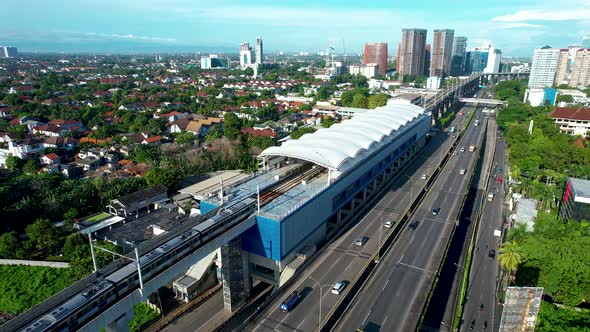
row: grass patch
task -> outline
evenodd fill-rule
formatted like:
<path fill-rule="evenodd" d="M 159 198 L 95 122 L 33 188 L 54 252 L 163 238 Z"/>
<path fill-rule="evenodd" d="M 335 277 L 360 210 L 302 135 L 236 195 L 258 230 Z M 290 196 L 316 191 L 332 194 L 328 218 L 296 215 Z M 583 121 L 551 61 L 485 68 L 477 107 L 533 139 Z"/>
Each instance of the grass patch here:
<path fill-rule="evenodd" d="M 20 314 L 72 284 L 76 279 L 70 268 L 59 268 L 5 265 L 0 267 L 0 300 L 0 311 L 3 313 Z"/>
<path fill-rule="evenodd" d="M 132 332 L 139 331 L 142 325 L 158 317 L 159 315 L 157 311 L 153 309 L 145 303 L 141 302 L 134 307 L 134 312 L 135 316 L 129 323 L 129 327 Z"/>
<path fill-rule="evenodd" d="M 95 223 L 111 217 L 111 215 L 105 212 L 102 212 L 98 214 L 86 219 L 83 219 L 83 222 L 90 223 Z"/>

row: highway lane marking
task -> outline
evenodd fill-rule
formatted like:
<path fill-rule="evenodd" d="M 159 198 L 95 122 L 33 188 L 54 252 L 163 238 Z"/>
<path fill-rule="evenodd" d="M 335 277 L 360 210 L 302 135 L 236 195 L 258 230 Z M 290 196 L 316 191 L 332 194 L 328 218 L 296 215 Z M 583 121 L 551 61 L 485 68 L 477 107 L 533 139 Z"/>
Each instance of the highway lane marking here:
<path fill-rule="evenodd" d="M 351 261 L 345 269 L 344 272 L 346 272 L 350 266 L 351 266 L 354 261 Z"/>
<path fill-rule="evenodd" d="M 431 271 L 418 267 L 401 262 L 397 264 L 406 267 L 411 268 L 422 271 L 423 272 L 433 275 L 437 273 L 435 271 Z"/>
<path fill-rule="evenodd" d="M 368 312 L 363 321 L 362 326 L 364 326 L 368 318 L 372 311 L 372 307 Z"/>
<path fill-rule="evenodd" d="M 297 329 L 298 331 L 301 326 L 305 321 L 305 319 L 303 319 L 301 323 L 298 325 L 296 329 Z"/>
<path fill-rule="evenodd" d="M 384 285 L 381 290 L 382 291 L 386 288 L 388 284 L 390 279 L 387 279 L 386 283 Z"/>

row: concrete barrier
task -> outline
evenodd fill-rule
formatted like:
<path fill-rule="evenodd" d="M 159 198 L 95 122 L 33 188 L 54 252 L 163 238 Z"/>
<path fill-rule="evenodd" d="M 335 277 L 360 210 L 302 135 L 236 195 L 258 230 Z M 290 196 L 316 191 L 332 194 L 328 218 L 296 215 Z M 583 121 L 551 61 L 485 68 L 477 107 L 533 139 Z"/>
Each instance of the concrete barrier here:
<path fill-rule="evenodd" d="M 70 264 L 66 262 L 44 261 L 24 260 L 6 259 L 0 259 L 0 265 L 11 265 L 32 266 L 36 266 L 56 268 L 68 268 Z"/>

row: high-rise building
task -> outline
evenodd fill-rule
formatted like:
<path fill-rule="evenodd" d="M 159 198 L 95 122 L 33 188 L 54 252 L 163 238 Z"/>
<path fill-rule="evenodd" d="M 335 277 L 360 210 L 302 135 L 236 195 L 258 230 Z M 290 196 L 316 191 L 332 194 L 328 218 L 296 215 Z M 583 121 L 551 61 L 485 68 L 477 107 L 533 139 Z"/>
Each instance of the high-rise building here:
<path fill-rule="evenodd" d="M 430 63 L 430 76 L 444 77 L 450 74 L 450 67 L 453 48 L 454 30 L 450 29 L 435 29 L 434 32 Z"/>
<path fill-rule="evenodd" d="M 453 53 L 451 60 L 451 67 L 450 74 L 453 76 L 459 76 L 464 75 L 464 67 L 466 50 L 467 42 L 467 37 L 458 36 L 454 38 Z"/>
<path fill-rule="evenodd" d="M 248 67 L 252 64 L 252 49 L 249 44 L 250 43 L 242 43 L 240 46 L 240 65 L 241 69 L 244 69 Z"/>
<path fill-rule="evenodd" d="M 529 88 L 539 88 L 550 87 L 554 85 L 556 76 L 557 68 L 560 56 L 561 50 L 546 46 L 535 50 L 534 51 L 530 75 L 528 84 Z"/>
<path fill-rule="evenodd" d="M 17 57 L 18 55 L 18 51 L 16 47 L 12 46 L 0 46 L 0 58 L 6 58 Z"/>
<path fill-rule="evenodd" d="M 396 71 L 399 75 L 400 69 L 400 62 L 401 46 L 401 42 L 399 42 L 398 45 L 396 59 Z"/>
<path fill-rule="evenodd" d="M 201 57 L 200 61 L 201 65 L 201 69 L 222 69 L 229 68 L 230 61 L 229 58 L 222 58 L 217 55 L 213 54 L 211 54 L 208 56 Z"/>
<path fill-rule="evenodd" d="M 363 64 L 368 65 L 366 64 L 374 63 L 378 65 L 378 69 L 379 75 L 385 76 L 387 69 L 388 47 L 388 44 L 382 42 L 380 43 L 366 43 L 365 45 L 363 59 Z"/>
<path fill-rule="evenodd" d="M 256 58 L 255 63 L 259 65 L 263 65 L 263 60 L 264 62 L 263 55 L 263 43 L 261 37 L 257 37 L 256 40 L 256 48 L 255 50 L 256 54 Z"/>
<path fill-rule="evenodd" d="M 574 60 L 577 50 L 581 49 L 581 45 L 574 44 L 572 45 L 568 45 L 568 65 L 570 68 L 570 70 L 572 65 L 573 67 Z"/>
<path fill-rule="evenodd" d="M 502 54 L 501 50 L 497 49 L 490 45 L 488 52 L 488 57 L 486 67 L 484 70 L 484 73 L 495 73 L 499 72 L 500 63 Z"/>
<path fill-rule="evenodd" d="M 430 44 L 426 44 L 425 46 L 424 65 L 424 71 L 423 75 L 427 77 L 431 76 L 430 75 L 430 71 L 431 55 L 431 46 Z"/>
<path fill-rule="evenodd" d="M 590 49 L 590 36 L 586 36 L 585 38 L 584 36 L 581 47 L 582 48 Z"/>
<path fill-rule="evenodd" d="M 590 86 L 590 49 L 584 48 L 577 51 L 575 56 L 574 65 L 572 69 L 570 83 L 571 86 L 582 86 L 586 87 Z"/>
<path fill-rule="evenodd" d="M 480 73 L 484 71 L 487 66 L 489 53 L 489 49 L 483 48 L 475 48 L 466 53 L 465 70 L 465 74 Z"/>
<path fill-rule="evenodd" d="M 567 77 L 569 65 L 568 62 L 569 54 L 569 50 L 567 49 L 560 49 L 559 52 L 557 65 L 556 70 L 556 74 L 554 84 L 557 86 L 561 84 L 567 84 Z"/>
<path fill-rule="evenodd" d="M 407 75 L 423 76 L 425 69 L 425 54 L 427 31 L 426 29 L 402 29 L 402 39 L 399 54 L 399 73 L 400 77 Z"/>

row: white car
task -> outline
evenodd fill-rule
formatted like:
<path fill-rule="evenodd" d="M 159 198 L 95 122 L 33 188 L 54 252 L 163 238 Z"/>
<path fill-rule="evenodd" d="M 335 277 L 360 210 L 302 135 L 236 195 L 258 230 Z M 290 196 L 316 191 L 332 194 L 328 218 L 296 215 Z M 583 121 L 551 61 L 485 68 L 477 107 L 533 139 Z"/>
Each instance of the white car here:
<path fill-rule="evenodd" d="M 460 152 L 464 152 L 465 150 L 465 149 L 463 146 L 461 149 L 460 147 Z"/>
<path fill-rule="evenodd" d="M 460 169 L 459 173 L 460 175 L 464 175 L 466 171 L 465 169 Z"/>
<path fill-rule="evenodd" d="M 426 180 L 427 179 L 427 175 L 426 174 L 422 174 L 421 177 L 422 180 Z"/>
<path fill-rule="evenodd" d="M 343 282 L 338 282 L 334 284 L 331 290 L 332 293 L 337 295 L 341 293 L 344 289 L 345 287 L 345 283 Z"/>
<path fill-rule="evenodd" d="M 391 221 L 387 221 L 384 225 L 385 228 L 391 228 L 394 224 L 394 222 L 390 220 Z"/>
<path fill-rule="evenodd" d="M 358 246 L 363 246 L 368 239 L 368 238 L 364 236 L 359 238 L 355 241 L 355 244 Z"/>

